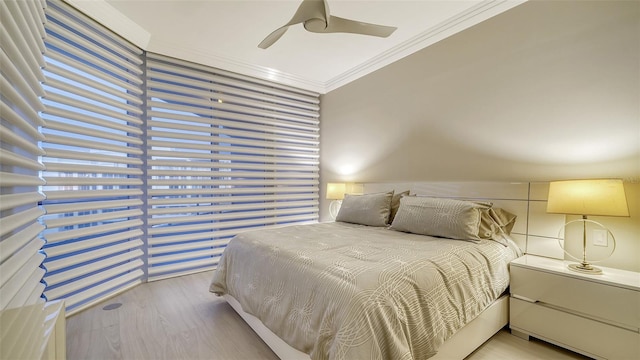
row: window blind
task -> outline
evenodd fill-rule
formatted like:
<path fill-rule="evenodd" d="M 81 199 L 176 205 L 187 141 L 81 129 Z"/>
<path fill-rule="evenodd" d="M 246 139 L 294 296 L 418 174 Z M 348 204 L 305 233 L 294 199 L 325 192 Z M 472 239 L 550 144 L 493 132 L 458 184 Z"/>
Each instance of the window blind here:
<path fill-rule="evenodd" d="M 42 188 L 47 198 L 42 202 L 47 213 L 43 217 L 46 259 L 44 263 L 46 287 L 44 294 L 48 300 L 64 298 L 68 314 L 72 314 L 140 283 L 144 279 L 143 244 L 143 142 L 141 138 L 143 122 L 143 84 L 142 51 L 68 6 L 57 1 L 50 1 L 47 11 L 44 93 L 42 117 L 45 123 L 40 132 L 44 135 L 42 146 L 46 153 L 41 157 L 46 169 L 42 173 L 47 183 Z"/>
<path fill-rule="evenodd" d="M 65 298 L 68 316 L 147 280 L 154 280 L 214 268 L 229 239 L 244 230 L 318 221 L 318 94 L 148 53 L 145 67 L 143 52 L 60 1 L 31 1 L 1 2 L 2 74 L 0 172 L 0 305 L 4 308 L 35 302 L 43 295 L 48 299 Z"/>
<path fill-rule="evenodd" d="M 38 131 L 43 122 L 38 112 L 42 108 L 39 98 L 45 93 L 41 87 L 44 44 L 44 2 L 2 1 L 0 5 L 0 64 L 0 89 L 0 131 L 1 135 L 0 150 L 0 310 L 33 304 L 40 301 L 44 286 L 42 279 L 45 272 L 41 266 L 45 256 L 40 250 L 45 242 L 38 236 L 44 227 L 37 221 L 42 212 L 37 203 L 44 198 L 37 187 L 45 183 L 38 174 L 43 167 L 37 157 L 44 152 L 37 144 L 42 138 Z"/>
<path fill-rule="evenodd" d="M 289 224 L 315 222 L 318 218 L 319 110 L 318 94 L 299 90 L 154 54 L 147 54 L 148 220 L 148 280 L 154 280 L 214 268 L 230 238 L 243 231 Z"/>

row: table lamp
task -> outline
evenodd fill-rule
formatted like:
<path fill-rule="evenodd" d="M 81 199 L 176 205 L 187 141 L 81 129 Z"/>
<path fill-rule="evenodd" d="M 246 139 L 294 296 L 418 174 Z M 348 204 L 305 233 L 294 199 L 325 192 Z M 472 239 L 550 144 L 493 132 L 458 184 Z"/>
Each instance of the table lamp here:
<path fill-rule="evenodd" d="M 553 213 L 575 215 L 581 215 L 582 219 L 566 223 L 563 227 L 574 222 L 582 222 L 583 228 L 582 249 L 583 247 L 581 264 L 570 264 L 569 269 L 576 271 L 591 274 L 601 274 L 602 270 L 591 265 L 587 258 L 587 235 L 586 222 L 594 223 L 606 230 L 607 236 L 611 236 L 614 245 L 611 254 L 615 248 L 615 239 L 610 231 L 601 224 L 587 219 L 587 216 L 629 216 L 628 208 L 622 179 L 591 179 L 589 180 L 576 180 L 554 181 L 549 184 L 549 188 L 547 208 L 547 213 Z M 581 260 L 574 257 L 565 250 L 566 254 L 579 261 Z"/>

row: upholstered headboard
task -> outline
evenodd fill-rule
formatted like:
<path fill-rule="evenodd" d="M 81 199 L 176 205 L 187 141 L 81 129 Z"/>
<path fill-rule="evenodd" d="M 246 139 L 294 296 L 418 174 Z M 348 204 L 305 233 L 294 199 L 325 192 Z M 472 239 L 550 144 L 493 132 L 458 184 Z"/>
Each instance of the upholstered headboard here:
<path fill-rule="evenodd" d="M 565 220 L 564 215 L 546 213 L 546 205 L 548 189 L 548 183 L 508 182 L 391 182 L 389 183 L 363 183 L 363 192 L 370 193 L 394 190 L 398 192 L 410 190 L 412 194 L 448 198 L 489 201 L 495 206 L 503 208 L 519 216 L 512 231 L 512 237 L 525 253 L 557 258 L 563 258 L 563 251 L 558 243 L 558 232 Z"/>

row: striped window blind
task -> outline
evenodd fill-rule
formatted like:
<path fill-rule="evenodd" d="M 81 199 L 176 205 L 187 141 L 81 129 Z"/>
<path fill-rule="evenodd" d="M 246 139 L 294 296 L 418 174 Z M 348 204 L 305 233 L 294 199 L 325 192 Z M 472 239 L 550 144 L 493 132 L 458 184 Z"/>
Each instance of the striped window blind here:
<path fill-rule="evenodd" d="M 48 300 L 65 299 L 68 316 L 140 283 L 214 268 L 231 236 L 252 229 L 318 221 L 319 105 L 318 94 L 158 55 L 147 54 L 59 0 L 0 2 L 2 61 L 0 176 L 0 307 L 5 308 L 33 303 L 43 296 Z"/>
<path fill-rule="evenodd" d="M 243 231 L 295 223 L 316 222 L 318 217 L 319 111 L 319 95 L 153 54 L 147 54 L 148 224 L 148 279 L 153 280 L 214 268 L 230 238 Z"/>
<path fill-rule="evenodd" d="M 44 152 L 37 144 L 42 138 L 38 131 L 43 122 L 38 112 L 42 107 L 39 98 L 44 92 L 40 83 L 42 79 L 41 68 L 44 64 L 44 8 L 46 4 L 42 1 L 1 1 L 0 6 L 0 64 L 0 86 L 2 90 L 0 96 L 0 203 L 0 310 L 33 304 L 40 301 L 44 286 L 41 280 L 45 272 L 41 265 L 45 256 L 40 250 L 45 242 L 38 236 L 44 227 L 37 220 L 43 212 L 37 204 L 44 198 L 37 188 L 44 183 L 38 174 L 43 168 L 37 157 Z"/>
<path fill-rule="evenodd" d="M 144 279 L 143 244 L 143 142 L 141 138 L 143 125 L 143 68 L 142 51 L 60 1 L 48 1 L 47 17 L 46 59 L 42 118 L 46 121 L 40 132 L 44 135 L 42 146 L 46 153 L 41 157 L 46 169 L 42 174 L 47 184 L 42 188 L 47 198 L 42 202 L 47 214 L 43 216 L 46 259 L 46 288 L 44 294 L 48 300 L 65 298 L 68 316 L 108 297 L 141 283 Z"/>

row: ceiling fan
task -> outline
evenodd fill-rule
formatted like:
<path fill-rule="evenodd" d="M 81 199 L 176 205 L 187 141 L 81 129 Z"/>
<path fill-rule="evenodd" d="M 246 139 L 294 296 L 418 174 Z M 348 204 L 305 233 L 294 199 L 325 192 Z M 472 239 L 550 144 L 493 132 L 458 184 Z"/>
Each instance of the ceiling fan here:
<path fill-rule="evenodd" d="M 288 23 L 269 34 L 257 47 L 265 49 L 274 44 L 287 30 L 290 26 L 301 23 L 307 31 L 318 33 L 350 33 L 382 37 L 388 37 L 398 28 L 394 27 L 373 24 L 352 20 L 346 19 L 330 15 L 327 0 L 304 0 L 300 5 L 293 17 Z"/>

